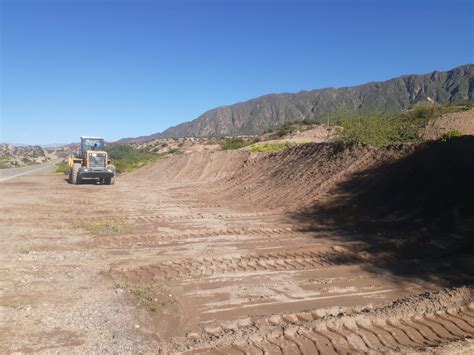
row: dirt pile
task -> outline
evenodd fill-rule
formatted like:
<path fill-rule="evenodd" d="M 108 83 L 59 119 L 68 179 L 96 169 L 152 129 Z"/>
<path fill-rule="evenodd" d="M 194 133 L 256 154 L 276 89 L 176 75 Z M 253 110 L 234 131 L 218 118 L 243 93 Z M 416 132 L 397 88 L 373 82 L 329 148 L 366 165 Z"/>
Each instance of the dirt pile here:
<path fill-rule="evenodd" d="M 245 164 L 251 153 L 244 151 L 222 151 L 220 152 L 202 152 L 190 154 L 183 154 L 164 159 L 153 165 L 145 167 L 124 177 L 124 179 L 135 179 L 138 177 L 144 177 L 151 180 L 155 183 L 168 183 L 177 184 L 203 182 L 211 182 L 217 179 L 221 179 L 233 174 L 237 171 L 240 171 Z"/>
<path fill-rule="evenodd" d="M 179 184 L 188 183 L 194 187 L 207 185 L 206 192 L 212 191 L 217 200 L 223 197 L 230 203 L 244 207 L 249 204 L 263 208 L 293 210 L 311 205 L 314 201 L 326 199 L 338 183 L 347 179 L 357 172 L 385 161 L 391 161 L 414 151 L 414 145 L 401 145 L 378 149 L 360 144 L 346 144 L 339 142 L 331 143 L 312 143 L 298 146 L 275 153 L 264 154 L 235 151 L 190 154 L 173 157 L 159 162 L 155 165 L 146 168 L 137 173 L 148 175 L 158 182 L 168 182 Z"/>
<path fill-rule="evenodd" d="M 453 219 L 472 213 L 471 199 L 474 194 L 470 179 L 474 173 L 472 155 L 474 151 L 474 137 L 466 136 L 444 142 L 435 141 L 421 144 L 400 144 L 377 148 L 360 144 L 346 144 L 339 142 L 301 145 L 275 153 L 265 154 L 251 153 L 244 151 L 208 152 L 180 155 L 159 162 L 127 177 L 131 178 L 136 175 L 147 175 L 156 182 L 187 183 L 192 188 L 199 186 L 205 187 L 206 194 L 211 190 L 218 200 L 224 197 L 230 203 L 244 207 L 250 205 L 270 209 L 307 210 L 310 206 L 326 217 L 351 216 L 358 221 L 386 217 L 412 219 L 438 219 L 443 215 L 451 215 Z"/>
<path fill-rule="evenodd" d="M 472 110 L 462 112 L 450 113 L 429 122 L 423 129 L 420 134 L 423 139 L 436 139 L 440 137 L 445 133 L 454 130 L 458 131 L 464 135 L 474 135 L 474 109 L 470 109 Z"/>
<path fill-rule="evenodd" d="M 391 226 L 399 229 L 403 225 L 407 228 L 426 226 L 434 222 L 437 228 L 450 229 L 457 226 L 474 214 L 474 186 L 471 181 L 474 174 L 474 136 L 465 136 L 445 142 L 434 141 L 411 147 L 410 154 L 405 154 L 401 159 L 385 160 L 383 164 L 369 166 L 337 186 L 333 193 L 333 198 L 325 203 L 314 206 L 315 213 L 322 215 L 340 215 L 348 223 L 350 218 L 354 222 L 361 223 L 376 219 L 384 224 L 386 230 Z M 390 147 L 379 150 L 383 156 Z"/>
<path fill-rule="evenodd" d="M 237 173 L 225 183 L 225 188 L 230 197 L 238 200 L 240 196 L 245 196 L 245 203 L 250 202 L 263 208 L 293 210 L 303 208 L 317 201 L 326 199 L 336 185 L 358 171 L 373 165 L 380 161 L 390 159 L 405 154 L 413 148 L 409 146 L 381 152 L 371 147 L 358 144 L 347 144 L 337 143 L 308 144 L 265 156 L 254 160 L 241 171 Z"/>
<path fill-rule="evenodd" d="M 352 240 L 359 240 L 365 243 L 372 254 L 380 257 L 378 267 L 394 269 L 390 264 L 401 258 L 409 260 L 421 257 L 425 260 L 423 273 L 453 273 L 453 268 L 463 270 L 459 280 L 449 279 L 456 284 L 474 276 L 474 270 L 468 261 L 474 253 L 469 236 L 474 232 L 474 186 L 471 181 L 474 174 L 474 137 L 464 136 L 444 142 L 432 141 L 419 144 L 400 144 L 377 148 L 359 144 L 346 144 L 339 142 L 302 145 L 276 153 L 266 154 L 253 154 L 243 151 L 202 153 L 178 156 L 161 162 L 147 169 L 157 182 L 171 182 L 179 187 L 181 196 L 195 196 L 216 207 L 233 207 L 241 210 L 256 209 L 270 213 L 286 213 L 299 228 L 340 230 Z M 448 266 L 444 269 L 435 261 L 441 257 Z M 358 239 L 356 231 L 362 233 L 362 237 Z M 370 239 L 368 235 L 378 235 Z"/>

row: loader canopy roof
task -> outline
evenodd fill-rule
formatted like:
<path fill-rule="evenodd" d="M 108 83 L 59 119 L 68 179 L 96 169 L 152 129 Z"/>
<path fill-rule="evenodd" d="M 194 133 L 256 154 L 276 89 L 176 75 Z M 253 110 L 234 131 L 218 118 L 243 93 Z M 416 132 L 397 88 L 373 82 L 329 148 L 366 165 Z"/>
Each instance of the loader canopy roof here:
<path fill-rule="evenodd" d="M 81 137 L 81 155 L 88 150 L 100 150 L 100 151 L 104 150 L 104 139 L 99 137 Z"/>

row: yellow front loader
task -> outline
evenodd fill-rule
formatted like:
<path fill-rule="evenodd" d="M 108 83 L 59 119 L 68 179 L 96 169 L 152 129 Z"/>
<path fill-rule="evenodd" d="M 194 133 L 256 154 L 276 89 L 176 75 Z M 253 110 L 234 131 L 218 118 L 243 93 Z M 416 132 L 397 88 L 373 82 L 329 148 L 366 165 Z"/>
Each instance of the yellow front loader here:
<path fill-rule="evenodd" d="M 116 175 L 114 166 L 108 158 L 108 154 L 104 149 L 104 139 L 99 137 L 90 137 L 82 136 L 81 141 L 80 151 L 77 156 L 73 155 L 68 158 L 69 178 L 69 182 L 72 184 L 80 184 L 85 179 L 95 179 L 104 184 L 110 185 L 114 183 L 115 175 Z"/>

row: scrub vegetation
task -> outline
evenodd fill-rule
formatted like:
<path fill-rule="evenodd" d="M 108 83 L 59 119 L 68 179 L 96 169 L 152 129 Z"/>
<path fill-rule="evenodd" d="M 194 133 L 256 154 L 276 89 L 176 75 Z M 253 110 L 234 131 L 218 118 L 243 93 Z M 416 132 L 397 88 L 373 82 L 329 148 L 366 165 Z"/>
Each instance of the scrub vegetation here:
<path fill-rule="evenodd" d="M 112 162 L 115 166 L 117 173 L 128 172 L 132 171 L 149 163 L 157 160 L 163 157 L 163 155 L 145 151 L 135 149 L 129 145 L 109 145 L 106 149 Z"/>
<path fill-rule="evenodd" d="M 447 141 L 454 138 L 462 136 L 462 134 L 460 131 L 456 130 L 451 130 L 443 134 L 440 138 L 443 141 Z"/>
<path fill-rule="evenodd" d="M 252 144 L 256 142 L 258 140 L 254 139 L 234 138 L 230 138 L 223 140 L 220 144 L 221 151 L 222 150 L 234 150 L 242 148 Z"/>
<path fill-rule="evenodd" d="M 429 121 L 447 113 L 465 111 L 471 108 L 472 104 L 464 104 L 466 105 L 419 106 L 409 111 L 400 113 L 389 113 L 385 112 L 365 113 L 344 116 L 338 120 L 339 134 L 344 141 L 351 142 L 359 142 L 375 146 L 382 146 L 395 143 L 410 142 L 420 140 L 419 133 L 421 128 L 425 126 Z"/>

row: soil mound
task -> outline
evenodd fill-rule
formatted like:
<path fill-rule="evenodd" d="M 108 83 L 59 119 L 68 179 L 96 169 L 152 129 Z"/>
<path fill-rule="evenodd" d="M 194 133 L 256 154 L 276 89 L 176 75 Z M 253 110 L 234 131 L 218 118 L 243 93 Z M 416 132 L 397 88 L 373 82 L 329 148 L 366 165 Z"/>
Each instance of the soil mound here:
<path fill-rule="evenodd" d="M 183 154 L 161 160 L 155 164 L 147 166 L 124 177 L 125 179 L 134 178 L 141 176 L 146 179 L 151 179 L 157 183 L 177 183 L 181 184 L 185 183 L 208 182 L 223 178 L 233 174 L 241 169 L 251 154 L 246 151 L 221 151 L 219 152 L 201 152 L 189 154 Z"/>
<path fill-rule="evenodd" d="M 471 180 L 474 175 L 474 136 L 465 136 L 445 142 L 432 141 L 421 144 L 400 144 L 377 148 L 361 144 L 346 144 L 341 142 L 305 144 L 271 154 L 257 154 L 244 151 L 206 152 L 181 155 L 166 159 L 128 175 L 127 179 L 141 176 L 159 183 L 188 183 L 197 191 L 222 199 L 234 205 L 246 206 L 250 205 L 270 209 L 282 209 L 294 211 L 306 211 L 310 208 L 322 216 L 343 217 L 347 224 L 351 219 L 358 222 L 379 219 L 386 223 L 386 218 L 406 224 L 408 220 L 423 223 L 443 219 L 447 224 L 458 223 L 458 219 L 473 213 L 474 187 Z"/>
<path fill-rule="evenodd" d="M 447 142 L 437 141 L 427 142 L 412 148 L 410 154 L 406 154 L 400 159 L 387 160 L 382 164 L 369 166 L 340 184 L 332 192 L 334 197 L 326 203 L 314 206 L 314 211 L 322 215 L 341 215 L 347 224 L 351 218 L 356 223 L 378 221 L 383 224 L 386 230 L 391 224 L 397 228 L 435 224 L 437 228 L 450 229 L 463 223 L 464 219 L 474 216 L 474 185 L 471 180 L 474 175 L 474 136 L 464 136 Z M 387 147 L 379 150 L 380 155 L 386 155 Z M 399 151 L 405 150 L 402 146 Z"/>
<path fill-rule="evenodd" d="M 436 139 L 440 137 L 445 133 L 454 130 L 458 131 L 464 135 L 474 135 L 474 110 L 472 109 L 468 111 L 452 113 L 444 115 L 436 119 L 429 122 L 426 127 L 422 130 L 421 134 L 422 138 L 427 139 Z"/>
<path fill-rule="evenodd" d="M 180 184 L 180 196 L 190 196 L 210 206 L 232 207 L 247 211 L 251 209 L 268 213 L 284 213 L 302 229 L 319 228 L 337 230 L 349 239 L 356 240 L 359 232 L 364 243 L 384 261 L 378 266 L 391 267 L 386 265 L 401 257 L 408 259 L 424 258 L 425 264 L 434 272 L 445 272 L 438 268 L 436 260 L 442 258 L 446 263 L 474 274 L 471 261 L 473 252 L 471 238 L 474 233 L 474 185 L 471 180 L 474 175 L 474 136 L 465 136 L 444 141 L 430 141 L 420 144 L 401 144 L 377 148 L 359 144 L 347 144 L 340 142 L 306 144 L 270 154 L 253 154 L 242 151 L 192 154 L 179 156 L 162 161 L 140 172 L 158 182 Z"/>
<path fill-rule="evenodd" d="M 401 145 L 378 149 L 360 144 L 345 144 L 341 142 L 333 143 L 318 143 L 302 145 L 276 153 L 265 155 L 249 160 L 243 168 L 222 181 L 217 188 L 218 194 L 225 194 L 233 204 L 250 204 L 267 209 L 275 209 L 296 210 L 308 207 L 318 201 L 325 201 L 330 197 L 338 184 L 350 178 L 358 172 L 386 161 L 392 161 L 408 154 L 414 150 L 414 145 Z"/>

